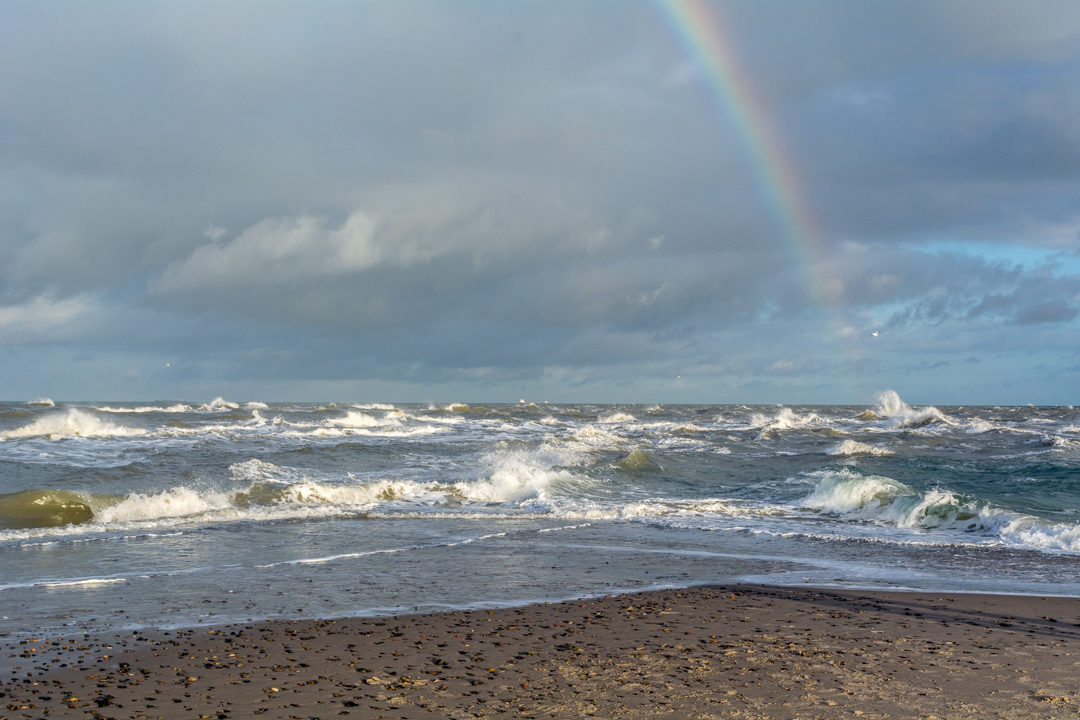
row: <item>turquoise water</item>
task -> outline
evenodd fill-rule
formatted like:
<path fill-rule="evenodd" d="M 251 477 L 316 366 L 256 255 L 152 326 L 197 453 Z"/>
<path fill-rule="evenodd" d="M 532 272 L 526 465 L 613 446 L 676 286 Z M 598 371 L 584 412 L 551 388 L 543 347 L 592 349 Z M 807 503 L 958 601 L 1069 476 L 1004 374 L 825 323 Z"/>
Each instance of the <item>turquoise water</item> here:
<path fill-rule="evenodd" d="M 831 586 L 1080 595 L 1080 419 L 1073 407 L 911 407 L 887 391 L 874 407 L 498 405 L 274 404 L 243 402 L 106 404 L 41 401 L 0 403 L 0 633 L 11 636 L 85 628 L 175 627 L 263 618 L 356 615 L 514 604 L 647 588 L 739 581 Z"/>

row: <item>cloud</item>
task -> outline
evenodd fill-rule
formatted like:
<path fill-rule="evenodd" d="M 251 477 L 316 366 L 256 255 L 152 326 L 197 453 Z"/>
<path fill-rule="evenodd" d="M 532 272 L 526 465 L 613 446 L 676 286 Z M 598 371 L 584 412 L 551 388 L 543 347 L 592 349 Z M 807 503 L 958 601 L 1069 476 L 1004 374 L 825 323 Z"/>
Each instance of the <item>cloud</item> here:
<path fill-rule="evenodd" d="M 741 389 L 759 399 L 841 401 L 916 364 L 929 374 L 978 356 L 985 371 L 1020 375 L 1035 362 L 1008 353 L 1038 352 L 1044 366 L 1070 350 L 1059 338 L 1077 322 L 1080 136 L 1080 10 L 1075 3 L 1037 0 L 1019 13 L 1012 2 L 915 2 L 718 3 L 743 93 L 725 94 L 651 3 L 520 2 L 510 10 L 500 3 L 191 3 L 11 5 L 0 30 L 0 312 L 6 343 L 53 341 L 52 368 L 91 353 L 102 371 L 149 356 L 185 357 L 190 379 L 267 383 L 281 392 L 377 378 L 396 390 L 445 383 L 479 392 L 526 382 L 557 392 L 681 392 L 683 400 L 705 400 Z M 732 118 L 740 113 L 771 128 L 754 148 Z M 781 162 L 782 174 L 762 172 L 763 151 Z M 161 396 L 184 392 L 172 378 L 152 391 Z M 803 198 L 808 213 L 796 219 L 786 198 Z M 791 250 L 799 242 L 817 249 L 809 262 Z"/>
<path fill-rule="evenodd" d="M 1020 324 L 1055 323 L 1072 321 L 1078 314 L 1078 309 L 1062 300 L 1052 300 L 1050 301 L 1042 302 L 1024 307 L 1017 313 L 1016 322 Z"/>
<path fill-rule="evenodd" d="M 24 343 L 34 343 L 69 335 L 78 328 L 79 323 L 98 310 L 96 303 L 88 296 L 81 296 L 59 299 L 47 294 L 14 305 L 0 306 L 0 344 L 8 345 Z"/>
<path fill-rule="evenodd" d="M 325 219 L 306 215 L 268 219 L 249 227 L 228 243 L 219 244 L 211 237 L 211 243 L 198 246 L 187 259 L 169 265 L 163 272 L 159 287 L 163 291 L 191 291 L 225 284 L 238 286 L 281 281 L 300 282 L 364 270 L 383 262 L 403 262 L 408 260 L 409 250 L 402 248 L 380 248 L 374 240 L 374 223 L 364 213 L 354 213 L 337 227 L 329 227 Z"/>

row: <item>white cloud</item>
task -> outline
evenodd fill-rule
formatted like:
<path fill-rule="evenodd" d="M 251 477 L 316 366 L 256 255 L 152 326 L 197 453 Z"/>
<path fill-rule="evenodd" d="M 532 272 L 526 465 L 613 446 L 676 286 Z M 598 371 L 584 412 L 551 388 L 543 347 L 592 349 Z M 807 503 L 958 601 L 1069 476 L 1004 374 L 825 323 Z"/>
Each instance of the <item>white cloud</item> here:
<path fill-rule="evenodd" d="M 354 212 L 338 227 L 329 226 L 325 218 L 308 215 L 300 215 L 265 219 L 247 228 L 231 241 L 223 244 L 212 241 L 200 246 L 186 259 L 169 265 L 162 275 L 159 288 L 167 291 L 214 286 L 221 284 L 247 285 L 286 279 L 291 280 L 336 276 L 366 270 L 384 262 L 397 265 L 405 265 L 420 259 L 421 253 L 406 247 L 381 246 L 375 236 L 376 224 L 363 212 Z"/>
<path fill-rule="evenodd" d="M 35 341 L 51 337 L 82 319 L 94 309 L 94 303 L 87 295 L 57 300 L 47 293 L 22 304 L 0 306 L 0 344 L 10 344 Z"/>
<path fill-rule="evenodd" d="M 845 85 L 831 89 L 829 93 L 829 101 L 839 107 L 857 112 L 880 113 L 888 110 L 895 104 L 895 98 L 892 91 L 881 87 L 864 87 Z"/>

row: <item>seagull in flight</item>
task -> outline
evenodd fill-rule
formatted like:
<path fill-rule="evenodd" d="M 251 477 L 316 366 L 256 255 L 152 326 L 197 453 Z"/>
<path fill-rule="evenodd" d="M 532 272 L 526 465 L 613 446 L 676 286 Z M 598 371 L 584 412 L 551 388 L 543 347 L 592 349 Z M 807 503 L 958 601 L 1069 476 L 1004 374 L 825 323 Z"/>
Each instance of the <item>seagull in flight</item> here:
<path fill-rule="evenodd" d="M 871 333 L 871 334 L 873 337 L 877 337 L 880 335 L 880 331 L 876 330 Z"/>

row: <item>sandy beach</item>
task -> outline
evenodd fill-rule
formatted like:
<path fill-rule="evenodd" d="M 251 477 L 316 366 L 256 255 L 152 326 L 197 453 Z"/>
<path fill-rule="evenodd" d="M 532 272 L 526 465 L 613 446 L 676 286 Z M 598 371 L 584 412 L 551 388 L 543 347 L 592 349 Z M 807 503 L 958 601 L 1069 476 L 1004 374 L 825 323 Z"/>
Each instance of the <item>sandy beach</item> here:
<path fill-rule="evenodd" d="M 668 590 L 515 608 L 382 618 L 268 622 L 183 630 L 4 641 L 0 718 L 82 717 L 105 718 L 430 718 L 518 717 L 693 718 L 861 717 L 865 718 L 1076 717 L 1080 712 L 1080 599 L 731 586 Z"/>

